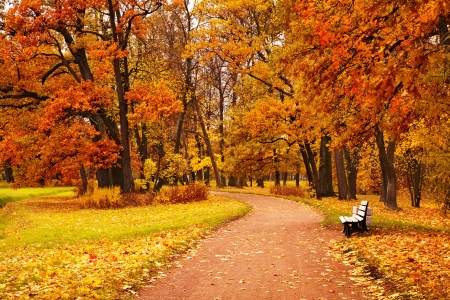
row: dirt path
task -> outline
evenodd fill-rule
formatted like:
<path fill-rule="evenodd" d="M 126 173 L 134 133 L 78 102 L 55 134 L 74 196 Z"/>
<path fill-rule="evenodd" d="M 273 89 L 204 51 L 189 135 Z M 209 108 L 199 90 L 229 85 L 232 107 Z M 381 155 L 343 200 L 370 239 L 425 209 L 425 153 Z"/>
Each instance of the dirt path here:
<path fill-rule="evenodd" d="M 348 268 L 332 259 L 327 253 L 327 242 L 332 239 L 338 239 L 344 237 L 339 230 L 325 229 L 320 226 L 321 217 L 309 208 L 291 201 L 264 196 L 226 193 L 217 193 L 247 202 L 254 207 L 254 212 L 239 220 L 229 223 L 201 242 L 194 254 L 190 254 L 175 263 L 175 267 L 167 272 L 148 287 L 140 291 L 140 299 L 156 299 L 160 300 L 175 299 L 219 299 L 223 300 L 234 299 L 364 299 L 361 288 L 353 286 L 353 282 L 348 277 Z"/>

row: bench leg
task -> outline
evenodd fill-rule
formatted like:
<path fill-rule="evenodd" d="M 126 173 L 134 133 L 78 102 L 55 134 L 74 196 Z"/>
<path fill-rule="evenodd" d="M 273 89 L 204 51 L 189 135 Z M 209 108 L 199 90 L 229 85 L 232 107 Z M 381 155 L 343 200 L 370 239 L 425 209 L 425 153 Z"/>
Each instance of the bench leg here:
<path fill-rule="evenodd" d="M 344 227 L 342 232 L 343 232 L 345 236 L 348 236 L 350 232 L 351 228 L 350 230 L 350 223 L 346 222 L 347 223 L 343 223 Z"/>
<path fill-rule="evenodd" d="M 358 223 L 352 223 L 348 224 L 348 230 L 346 235 L 347 237 L 351 237 L 351 236 L 354 232 L 359 231 Z"/>

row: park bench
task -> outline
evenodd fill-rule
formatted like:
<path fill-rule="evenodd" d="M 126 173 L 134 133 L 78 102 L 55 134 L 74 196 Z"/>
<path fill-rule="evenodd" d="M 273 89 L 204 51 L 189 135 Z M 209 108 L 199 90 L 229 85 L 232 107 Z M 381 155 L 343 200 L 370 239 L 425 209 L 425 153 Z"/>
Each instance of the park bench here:
<path fill-rule="evenodd" d="M 357 208 L 353 210 L 353 216 L 340 216 L 339 218 L 342 223 L 344 227 L 343 232 L 347 237 L 351 237 L 354 232 L 364 232 L 364 231 L 368 232 L 367 225 L 367 220 L 369 208 L 368 205 L 368 201 L 363 200 Z"/>

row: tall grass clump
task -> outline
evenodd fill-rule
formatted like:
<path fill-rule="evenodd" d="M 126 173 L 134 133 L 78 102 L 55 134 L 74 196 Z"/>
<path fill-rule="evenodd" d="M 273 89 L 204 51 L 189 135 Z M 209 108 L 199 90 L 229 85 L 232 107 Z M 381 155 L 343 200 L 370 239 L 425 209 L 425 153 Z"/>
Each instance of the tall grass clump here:
<path fill-rule="evenodd" d="M 286 196 L 304 197 L 308 194 L 306 190 L 302 188 L 293 186 L 274 186 L 270 188 L 270 193 L 275 195 Z"/>
<path fill-rule="evenodd" d="M 156 197 L 156 202 L 163 204 L 170 204 L 187 203 L 201 201 L 206 200 L 208 195 L 208 190 L 206 185 L 202 184 L 194 183 L 196 184 L 191 184 L 183 186 L 179 186 L 169 187 L 162 190 Z"/>
<path fill-rule="evenodd" d="M 155 202 L 159 204 L 175 204 L 195 202 L 207 200 L 208 192 L 206 185 L 202 184 L 191 184 L 184 186 L 179 186 L 167 187 L 156 194 L 150 192 L 144 193 L 135 193 L 121 194 L 120 187 L 104 188 L 98 188 L 94 186 L 90 186 L 87 194 L 79 197 L 81 207 L 86 209 L 90 208 L 97 209 L 115 209 L 127 207 L 152 205 Z"/>
<path fill-rule="evenodd" d="M 105 209 L 117 209 L 119 208 L 152 205 L 154 197 L 152 193 L 147 193 L 143 194 L 139 193 L 135 193 L 121 194 L 120 187 L 114 187 L 110 188 L 96 188 L 91 192 L 86 195 L 80 197 L 80 204 L 82 208 Z"/>
<path fill-rule="evenodd" d="M 82 208 L 110 209 L 119 208 L 123 207 L 123 201 L 121 193 L 120 187 L 100 188 L 95 187 L 89 191 L 86 195 L 80 197 L 80 203 Z"/>

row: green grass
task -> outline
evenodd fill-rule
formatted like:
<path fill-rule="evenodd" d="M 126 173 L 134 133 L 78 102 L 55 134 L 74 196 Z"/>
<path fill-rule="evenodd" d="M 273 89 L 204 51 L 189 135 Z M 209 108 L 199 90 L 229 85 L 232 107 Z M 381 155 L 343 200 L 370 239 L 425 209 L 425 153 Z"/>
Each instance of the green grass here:
<path fill-rule="evenodd" d="M 7 212 L 3 212 L 3 218 L 9 221 L 3 224 L 3 237 L 0 241 L 0 249 L 12 249 L 16 247 L 41 247 L 45 248 L 75 244 L 80 241 L 105 239 L 116 240 L 139 237 L 166 230 L 173 230 L 190 226 L 194 224 L 210 227 L 214 227 L 226 221 L 231 216 L 240 216 L 248 212 L 249 206 L 240 202 L 219 200 L 210 200 L 188 204 L 146 206 L 148 207 L 136 207 L 113 210 L 82 210 L 76 209 L 76 200 L 64 200 L 52 198 L 50 199 L 26 200 L 10 205 Z"/>
<path fill-rule="evenodd" d="M 30 198 L 43 197 L 70 197 L 75 195 L 74 188 L 72 187 L 39 187 L 33 188 L 29 187 L 17 189 L 13 189 L 7 186 L 0 185 L 0 207 L 4 207 L 7 203 L 14 202 Z"/>
<path fill-rule="evenodd" d="M 15 299 L 15 295 L 32 295 L 37 299 L 118 299 L 147 282 L 157 271 L 171 266 L 171 257 L 184 252 L 209 231 L 228 221 L 241 217 L 251 210 L 250 206 L 240 201 L 218 196 L 210 196 L 208 200 L 185 204 L 157 205 L 110 210 L 80 210 L 77 198 L 66 198 L 54 197 L 29 199 L 11 203 L 0 210 L 0 217 L 3 235 L 0 239 L 0 299 Z"/>

